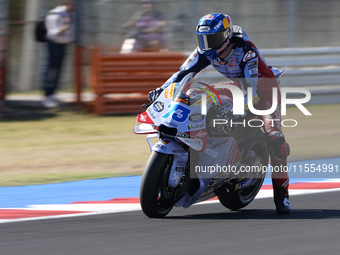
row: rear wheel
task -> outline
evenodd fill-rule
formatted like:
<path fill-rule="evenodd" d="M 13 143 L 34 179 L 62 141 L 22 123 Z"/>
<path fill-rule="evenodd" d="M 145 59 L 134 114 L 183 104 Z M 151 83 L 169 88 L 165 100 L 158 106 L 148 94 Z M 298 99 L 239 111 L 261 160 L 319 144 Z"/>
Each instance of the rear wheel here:
<path fill-rule="evenodd" d="M 224 189 L 218 196 L 218 198 L 222 205 L 229 209 L 235 210 L 240 209 L 248 205 L 255 198 L 261 187 L 265 177 L 266 173 L 261 166 L 267 166 L 268 160 L 268 155 L 266 145 L 264 141 L 260 141 L 255 143 L 254 143 L 250 150 L 251 151 L 255 152 L 256 155 L 252 165 L 261 168 L 259 173 L 253 175 L 253 182 L 249 186 L 239 190 L 233 191 L 228 190 Z"/>
<path fill-rule="evenodd" d="M 140 191 L 140 201 L 142 209 L 145 215 L 151 218 L 161 218 L 166 216 L 170 212 L 173 207 L 174 203 L 175 189 L 168 186 L 168 180 L 171 168 L 173 161 L 173 157 L 172 155 L 155 152 L 152 153 L 146 165 L 145 169 L 143 173 Z"/>

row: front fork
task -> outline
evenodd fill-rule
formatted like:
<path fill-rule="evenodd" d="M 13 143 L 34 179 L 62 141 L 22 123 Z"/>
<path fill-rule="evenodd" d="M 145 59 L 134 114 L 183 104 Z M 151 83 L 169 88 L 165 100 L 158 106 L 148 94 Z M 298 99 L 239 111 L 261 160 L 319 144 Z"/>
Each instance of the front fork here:
<path fill-rule="evenodd" d="M 155 151 L 160 153 L 173 155 L 173 160 L 169 176 L 168 183 L 169 187 L 174 188 L 178 186 L 182 178 L 189 159 L 188 153 L 180 143 L 173 139 L 169 138 L 161 138 L 158 142 L 153 145 L 150 138 L 155 138 L 159 136 L 156 134 L 151 134 L 153 135 L 148 135 L 146 139 L 149 145 L 151 151 Z"/>

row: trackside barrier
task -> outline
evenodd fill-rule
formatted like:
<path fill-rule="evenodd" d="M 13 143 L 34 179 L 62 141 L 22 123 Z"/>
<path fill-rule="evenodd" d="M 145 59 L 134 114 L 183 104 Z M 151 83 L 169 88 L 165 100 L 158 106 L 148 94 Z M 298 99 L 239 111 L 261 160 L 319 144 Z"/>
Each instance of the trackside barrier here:
<path fill-rule="evenodd" d="M 187 57 L 184 53 L 172 52 L 155 52 L 126 54 L 113 53 L 113 52 L 94 49 L 91 54 L 90 71 L 90 84 L 96 96 L 95 100 L 93 104 L 95 113 L 100 115 L 111 114 L 120 114 L 137 113 L 142 111 L 141 104 L 148 104 L 148 92 L 162 85 L 174 72 L 178 71 L 181 65 Z"/>
<path fill-rule="evenodd" d="M 144 103 L 148 103 L 147 96 L 148 92 L 163 84 L 174 72 L 178 71 L 181 65 L 190 53 L 167 52 L 161 53 L 149 53 L 119 54 L 104 50 L 93 49 L 91 54 L 90 61 L 90 86 L 93 88 L 96 98 L 93 104 L 94 112 L 98 114 L 114 114 L 135 113 L 141 111 L 140 105 Z M 269 49 L 261 50 L 268 64 L 280 68 L 287 67 L 286 71 L 281 80 L 280 86 L 296 87 L 297 86 L 306 88 L 313 94 L 310 103 L 316 104 L 335 103 L 340 103 L 340 47 L 324 47 L 322 48 Z M 209 83 L 225 81 L 224 77 L 211 67 L 208 67 L 197 76 L 198 79 L 202 79 Z"/>

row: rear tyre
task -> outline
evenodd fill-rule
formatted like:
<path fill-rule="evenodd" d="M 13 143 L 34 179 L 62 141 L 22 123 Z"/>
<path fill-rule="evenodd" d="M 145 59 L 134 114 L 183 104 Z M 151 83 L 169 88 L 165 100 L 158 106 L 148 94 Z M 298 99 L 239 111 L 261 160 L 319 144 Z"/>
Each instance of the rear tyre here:
<path fill-rule="evenodd" d="M 171 168 L 173 161 L 173 157 L 172 155 L 155 152 L 152 153 L 146 165 L 145 169 L 143 173 L 140 191 L 140 201 L 142 209 L 145 215 L 151 218 L 163 218 L 170 212 L 173 207 L 174 203 L 175 189 L 168 186 L 168 180 Z"/>
<path fill-rule="evenodd" d="M 254 182 L 250 186 L 243 189 L 238 190 L 234 191 L 228 191 L 225 189 L 217 196 L 222 205 L 229 209 L 233 210 L 237 210 L 242 208 L 248 205 L 255 198 L 261 187 L 265 177 L 266 173 L 265 171 L 261 171 L 257 176 L 255 176 Z M 256 157 L 255 161 L 253 165 L 259 166 L 267 166 L 268 162 L 268 157 L 267 148 L 264 140 L 254 143 L 250 150 L 254 151 L 256 153 Z"/>

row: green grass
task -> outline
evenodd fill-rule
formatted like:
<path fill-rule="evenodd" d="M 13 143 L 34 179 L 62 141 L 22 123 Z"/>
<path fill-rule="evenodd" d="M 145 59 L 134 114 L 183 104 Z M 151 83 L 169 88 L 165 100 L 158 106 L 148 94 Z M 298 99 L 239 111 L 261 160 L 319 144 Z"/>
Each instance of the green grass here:
<path fill-rule="evenodd" d="M 136 116 L 119 116 L 103 117 L 66 109 L 58 111 L 43 111 L 34 108 L 30 110 L 25 108 L 10 112 L 2 117 L 0 124 L 0 186 L 11 186 L 59 182 L 128 175 L 141 174 L 150 152 L 144 135 L 135 135 L 132 131 Z M 290 160 L 335 157 L 340 156 L 340 120 L 339 116 L 340 105 L 307 106 L 313 116 L 305 116 L 296 108 L 289 108 L 287 117 L 283 116 L 282 119 L 294 119 L 298 120 L 298 126 L 293 128 L 284 128 L 284 132 L 291 147 L 291 153 Z"/>
<path fill-rule="evenodd" d="M 148 157 L 148 147 L 143 136 L 137 136 L 132 132 L 135 116 L 102 117 L 70 111 L 60 112 L 53 117 L 37 120 L 31 120 L 25 115 L 22 120 L 13 120 L 12 116 L 0 124 L 0 138 L 1 142 L 0 149 L 0 182 L 1 186 L 56 182 L 95 178 L 100 178 L 124 175 L 140 174 L 144 164 Z"/>

